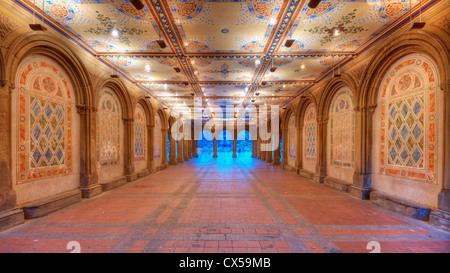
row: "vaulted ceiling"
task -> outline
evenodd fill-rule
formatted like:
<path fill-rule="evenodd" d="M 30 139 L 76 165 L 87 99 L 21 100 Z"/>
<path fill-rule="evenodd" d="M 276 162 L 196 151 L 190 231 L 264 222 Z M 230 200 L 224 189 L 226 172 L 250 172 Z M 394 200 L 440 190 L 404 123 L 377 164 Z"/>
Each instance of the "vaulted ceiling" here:
<path fill-rule="evenodd" d="M 138 10 L 127 0 L 15 0 L 19 4 L 40 15 L 43 9 L 48 22 L 131 81 L 153 96 L 163 104 L 175 110 L 194 106 L 194 98 L 202 98 L 205 105 L 251 105 L 272 104 L 284 105 L 319 81 L 330 75 L 340 66 L 348 62 L 405 21 L 409 19 L 410 0 L 324 0 L 314 9 L 308 8 L 308 0 L 269 0 L 247 1 L 225 0 L 167 0 L 142 0 L 145 8 Z M 156 40 L 164 40 L 167 46 L 161 49 Z M 289 48 L 285 46 L 286 39 L 295 40 Z M 420 4 L 418 0 L 411 0 L 412 7 Z"/>

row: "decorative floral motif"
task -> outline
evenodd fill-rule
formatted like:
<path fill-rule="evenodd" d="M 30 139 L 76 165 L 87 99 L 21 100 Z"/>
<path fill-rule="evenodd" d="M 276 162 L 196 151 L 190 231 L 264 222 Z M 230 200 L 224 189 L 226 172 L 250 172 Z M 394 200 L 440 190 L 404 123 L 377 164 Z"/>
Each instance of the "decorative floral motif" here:
<path fill-rule="evenodd" d="M 103 27 L 90 28 L 84 32 L 95 34 L 98 35 L 110 35 L 111 32 L 115 25 L 111 18 L 102 14 L 98 11 L 96 11 L 97 15 L 97 19 Z M 128 27 L 124 27 L 120 29 L 117 30 L 120 34 L 118 38 L 117 38 L 120 43 L 130 46 L 131 44 L 130 38 L 136 35 L 139 35 L 147 32 L 146 30 L 142 30 L 134 27 L 130 28 Z"/>
<path fill-rule="evenodd" d="M 321 46 L 332 41 L 336 37 L 334 34 L 334 29 L 339 29 L 341 34 L 353 34 L 363 32 L 369 30 L 362 27 L 358 27 L 353 25 L 349 26 L 356 17 L 356 8 L 352 12 L 344 16 L 339 20 L 335 22 L 335 27 L 329 29 L 328 26 L 323 26 L 321 27 L 317 26 L 313 28 L 309 29 L 305 29 L 303 30 L 312 34 L 329 34 L 327 35 L 323 35 L 320 40 Z"/>

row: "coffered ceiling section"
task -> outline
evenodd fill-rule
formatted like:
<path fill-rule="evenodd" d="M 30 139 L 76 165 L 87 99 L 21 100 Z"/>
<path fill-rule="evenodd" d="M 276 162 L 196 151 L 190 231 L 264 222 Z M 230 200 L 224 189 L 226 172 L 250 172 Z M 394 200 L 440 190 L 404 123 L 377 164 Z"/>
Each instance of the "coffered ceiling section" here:
<path fill-rule="evenodd" d="M 323 0 L 314 10 L 308 7 L 309 0 L 255 0 L 251 1 L 227 0 L 141 0 L 145 8 L 138 10 L 127 0 L 13 0 L 39 17 L 45 13 L 46 22 L 75 41 L 106 64 L 105 69 L 115 70 L 167 106 L 178 109 L 194 106 L 194 98 L 201 98 L 210 105 L 249 105 L 278 104 L 283 105 L 338 69 L 343 63 L 351 63 L 353 58 L 410 18 L 410 0 Z M 415 16 L 420 7 L 426 7 L 435 0 L 411 0 Z M 291 47 L 284 44 L 291 39 Z"/>

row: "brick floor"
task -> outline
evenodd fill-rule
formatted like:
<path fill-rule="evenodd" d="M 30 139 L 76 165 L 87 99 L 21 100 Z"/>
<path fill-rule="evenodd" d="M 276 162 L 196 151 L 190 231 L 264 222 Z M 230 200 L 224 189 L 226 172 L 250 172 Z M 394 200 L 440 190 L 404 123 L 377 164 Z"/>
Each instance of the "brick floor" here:
<path fill-rule="evenodd" d="M 338 191 L 310 181 L 259 160 L 248 158 L 230 158 L 212 159 L 210 153 L 156 173 L 90 199 L 85 199 L 81 202 L 41 218 L 30 220 L 19 226 L 0 233 L 0 252 L 52 252 L 67 253 L 75 249 L 68 247 L 69 242 L 79 242 L 80 252 L 159 253 L 306 253 L 351 252 L 367 253 L 372 251 L 368 244 L 373 241 L 379 244 L 381 252 L 450 252 L 450 234 L 432 227 L 425 222 L 415 220 L 380 208 L 367 201 L 356 199 Z"/>

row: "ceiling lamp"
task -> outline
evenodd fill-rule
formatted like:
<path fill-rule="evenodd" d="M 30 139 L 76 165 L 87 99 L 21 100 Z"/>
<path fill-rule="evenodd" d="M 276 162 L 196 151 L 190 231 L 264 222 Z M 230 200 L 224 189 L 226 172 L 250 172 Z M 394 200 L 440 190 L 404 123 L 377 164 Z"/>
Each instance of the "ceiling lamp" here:
<path fill-rule="evenodd" d="M 151 68 L 149 64 L 145 65 L 145 70 L 146 72 L 150 72 L 151 70 Z"/>
<path fill-rule="evenodd" d="M 42 24 L 36 23 L 35 22 L 35 16 L 33 16 L 33 24 L 29 24 L 30 29 L 32 29 L 34 31 L 46 31 L 47 29 L 44 25 L 44 18 L 42 14 Z M 44 12 L 45 14 L 45 1 L 43 1 L 42 5 L 42 9 Z M 35 13 L 33 10 L 33 15 L 35 15 Z M 34 3 L 35 5 L 35 0 Z"/>
<path fill-rule="evenodd" d="M 308 4 L 308 6 L 309 8 L 314 9 L 320 4 L 321 0 L 310 0 Z"/>
<path fill-rule="evenodd" d="M 161 48 L 163 49 L 166 48 L 166 44 L 164 40 L 156 40 L 156 41 L 160 47 Z"/>
<path fill-rule="evenodd" d="M 285 47 L 289 48 L 290 47 L 292 46 L 295 41 L 294 39 L 287 39 L 285 43 Z"/>
<path fill-rule="evenodd" d="M 410 30 L 415 29 L 421 29 L 425 26 L 425 22 L 422 22 L 421 18 L 421 14 L 422 6 L 420 3 L 419 10 L 419 22 L 413 22 L 410 28 Z M 412 9 L 411 0 L 410 1 L 410 21 L 412 21 Z"/>
<path fill-rule="evenodd" d="M 113 30 L 112 28 L 111 35 L 115 38 L 117 38 L 119 35 L 119 31 L 118 30 L 114 28 Z"/>
<path fill-rule="evenodd" d="M 275 72 L 277 68 L 276 65 L 275 67 L 273 63 L 274 61 L 272 58 L 271 65 L 270 72 Z"/>
<path fill-rule="evenodd" d="M 180 71 L 182 70 L 178 67 L 174 67 L 173 69 L 178 73 L 182 72 Z"/>
<path fill-rule="evenodd" d="M 138 10 L 140 10 L 144 8 L 144 4 L 140 1 L 142 0 L 130 0 L 130 3 Z"/>

